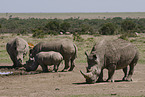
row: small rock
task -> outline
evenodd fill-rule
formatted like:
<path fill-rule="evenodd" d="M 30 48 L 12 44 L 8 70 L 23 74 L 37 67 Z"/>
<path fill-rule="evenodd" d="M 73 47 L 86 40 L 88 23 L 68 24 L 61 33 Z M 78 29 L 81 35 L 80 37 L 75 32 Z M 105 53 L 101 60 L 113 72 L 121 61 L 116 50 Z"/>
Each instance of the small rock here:
<path fill-rule="evenodd" d="M 111 93 L 111 95 L 118 95 L 115 93 Z"/>
<path fill-rule="evenodd" d="M 57 90 L 61 90 L 58 88 L 54 89 Z"/>

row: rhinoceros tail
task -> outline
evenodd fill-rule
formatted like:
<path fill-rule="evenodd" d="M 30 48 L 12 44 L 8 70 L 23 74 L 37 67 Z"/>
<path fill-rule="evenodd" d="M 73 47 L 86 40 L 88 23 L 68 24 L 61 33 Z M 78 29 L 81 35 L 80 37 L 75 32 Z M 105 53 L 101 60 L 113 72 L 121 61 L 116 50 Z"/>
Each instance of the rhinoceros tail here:
<path fill-rule="evenodd" d="M 74 56 L 74 58 L 77 58 L 77 53 L 78 49 L 76 45 L 74 44 L 75 51 Z"/>

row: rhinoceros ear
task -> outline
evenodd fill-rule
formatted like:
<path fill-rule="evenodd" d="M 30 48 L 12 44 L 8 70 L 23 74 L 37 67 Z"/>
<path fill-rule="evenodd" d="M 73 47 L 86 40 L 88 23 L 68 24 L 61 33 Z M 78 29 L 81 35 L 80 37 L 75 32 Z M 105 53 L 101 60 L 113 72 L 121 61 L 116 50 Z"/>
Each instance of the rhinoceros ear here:
<path fill-rule="evenodd" d="M 85 53 L 85 54 L 87 57 L 88 59 L 88 54 L 86 50 Z"/>

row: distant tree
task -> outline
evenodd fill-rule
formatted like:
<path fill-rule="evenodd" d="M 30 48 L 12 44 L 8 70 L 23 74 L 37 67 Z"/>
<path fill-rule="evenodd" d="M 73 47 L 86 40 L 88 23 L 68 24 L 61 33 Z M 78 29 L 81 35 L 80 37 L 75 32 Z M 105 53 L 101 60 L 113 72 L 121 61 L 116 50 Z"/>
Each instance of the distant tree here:
<path fill-rule="evenodd" d="M 10 15 L 9 18 L 10 20 L 12 17 L 12 15 Z"/>
<path fill-rule="evenodd" d="M 55 21 L 50 21 L 50 22 L 46 24 L 45 28 L 47 28 L 49 30 L 58 32 L 60 29 L 60 27 L 59 22 Z"/>
<path fill-rule="evenodd" d="M 81 33 L 84 34 L 92 34 L 93 30 L 90 25 L 82 24 L 80 28 L 81 28 Z"/>
<path fill-rule="evenodd" d="M 103 24 L 99 31 L 100 34 L 105 35 L 113 35 L 115 32 L 115 25 L 112 23 L 106 23 L 104 24 Z"/>
<path fill-rule="evenodd" d="M 119 21 L 123 19 L 120 17 L 115 17 L 114 16 L 113 20 Z"/>
<path fill-rule="evenodd" d="M 33 34 L 32 37 L 39 38 L 44 38 L 45 34 L 44 34 L 43 30 L 37 29 L 33 30 L 32 29 Z"/>
<path fill-rule="evenodd" d="M 130 20 L 126 20 L 121 23 L 121 28 L 125 31 L 134 30 L 136 28 L 136 24 L 132 21 Z"/>
<path fill-rule="evenodd" d="M 60 28 L 62 32 L 67 32 L 71 26 L 70 23 L 66 22 L 64 22 L 60 24 Z"/>

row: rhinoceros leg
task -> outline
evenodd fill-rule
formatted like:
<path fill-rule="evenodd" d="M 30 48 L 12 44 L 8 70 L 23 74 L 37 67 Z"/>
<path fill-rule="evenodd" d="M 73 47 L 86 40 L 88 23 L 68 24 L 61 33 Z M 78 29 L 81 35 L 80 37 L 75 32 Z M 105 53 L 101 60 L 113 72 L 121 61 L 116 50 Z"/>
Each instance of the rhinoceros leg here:
<path fill-rule="evenodd" d="M 132 78 L 131 78 L 133 74 L 135 65 L 136 65 L 138 60 L 138 56 L 136 55 L 132 62 L 129 64 L 130 69 L 126 80 L 128 81 L 132 81 Z"/>
<path fill-rule="evenodd" d="M 124 76 L 122 80 L 125 81 L 127 77 L 127 73 L 128 67 L 124 67 L 126 68 L 123 68 Z"/>
<path fill-rule="evenodd" d="M 59 62 L 59 63 L 54 65 L 54 67 L 53 72 L 57 72 L 59 68 L 59 66 L 61 62 Z"/>
<path fill-rule="evenodd" d="M 128 81 L 132 81 L 132 78 L 131 78 L 133 74 L 134 70 L 134 66 L 137 64 L 134 63 L 129 65 L 130 67 L 129 73 L 126 80 Z"/>
<path fill-rule="evenodd" d="M 12 55 L 10 55 L 10 57 L 13 62 L 13 66 L 14 68 L 18 66 L 17 65 L 16 57 Z"/>
<path fill-rule="evenodd" d="M 110 82 L 114 82 L 113 77 L 114 73 L 116 69 L 116 65 L 115 64 L 111 64 L 107 67 L 108 71 L 108 79 L 106 81 Z"/>
<path fill-rule="evenodd" d="M 62 72 L 67 71 L 67 70 L 69 67 L 69 60 L 67 60 L 69 59 L 65 60 L 65 66 L 63 70 L 62 71 Z"/>
<path fill-rule="evenodd" d="M 75 66 L 74 63 L 74 59 L 71 59 L 71 66 L 69 70 L 70 71 L 72 71 L 73 70 Z"/>
<path fill-rule="evenodd" d="M 43 65 L 45 64 L 41 65 L 43 72 L 48 72 L 48 69 L 47 65 Z"/>
<path fill-rule="evenodd" d="M 102 69 L 99 77 L 97 81 L 99 82 L 103 82 L 103 69 Z"/>

